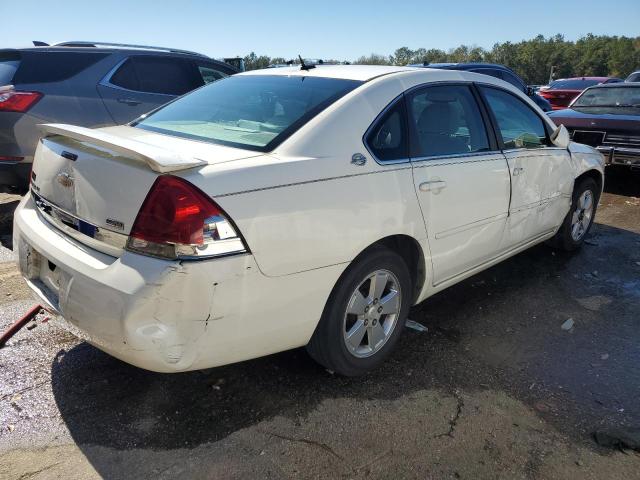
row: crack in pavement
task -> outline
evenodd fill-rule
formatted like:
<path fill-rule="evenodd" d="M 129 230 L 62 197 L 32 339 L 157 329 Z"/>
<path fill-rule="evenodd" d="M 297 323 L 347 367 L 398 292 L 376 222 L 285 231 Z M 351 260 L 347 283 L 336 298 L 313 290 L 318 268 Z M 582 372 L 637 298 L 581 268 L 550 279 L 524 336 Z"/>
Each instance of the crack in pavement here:
<path fill-rule="evenodd" d="M 462 414 L 462 409 L 464 406 L 464 401 L 461 396 L 457 389 L 453 394 L 457 401 L 456 411 L 452 418 L 449 421 L 449 429 L 447 432 L 436 435 L 432 438 L 440 438 L 446 436 L 454 438 L 453 434 L 457 425 L 457 423 L 460 418 Z"/>
<path fill-rule="evenodd" d="M 38 470 L 31 472 L 27 472 L 18 477 L 18 480 L 27 480 L 45 471 L 55 467 L 59 465 L 64 462 L 58 462 L 44 467 Z"/>
<path fill-rule="evenodd" d="M 304 438 L 296 438 L 278 434 L 271 432 L 265 431 L 261 431 L 261 433 L 291 442 L 298 442 L 313 446 L 320 448 L 330 454 L 343 461 L 344 461 L 344 458 L 335 452 L 331 447 L 324 443 Z"/>

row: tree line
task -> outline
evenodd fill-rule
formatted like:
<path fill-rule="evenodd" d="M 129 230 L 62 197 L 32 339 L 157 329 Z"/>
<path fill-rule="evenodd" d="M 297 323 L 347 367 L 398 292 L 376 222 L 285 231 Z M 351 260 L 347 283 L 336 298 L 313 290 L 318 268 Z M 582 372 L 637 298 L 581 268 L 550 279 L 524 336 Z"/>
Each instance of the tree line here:
<path fill-rule="evenodd" d="M 475 46 L 462 45 L 449 50 L 419 48 L 415 50 L 405 47 L 398 48 L 392 55 L 370 54 L 348 62 L 356 64 L 389 65 L 405 65 L 419 63 L 458 62 L 482 62 L 503 64 L 513 69 L 529 84 L 546 84 L 549 79 L 551 68 L 554 67 L 554 78 L 581 76 L 614 76 L 623 78 L 634 71 L 640 69 L 640 37 L 606 36 L 589 34 L 575 41 L 565 40 L 562 34 L 546 38 L 542 35 L 515 43 L 511 42 L 495 43 L 490 50 Z M 283 57 L 258 56 L 253 52 L 243 58 L 247 70 L 265 68 L 270 65 L 288 63 Z M 323 59 L 332 63 L 338 60 Z"/>

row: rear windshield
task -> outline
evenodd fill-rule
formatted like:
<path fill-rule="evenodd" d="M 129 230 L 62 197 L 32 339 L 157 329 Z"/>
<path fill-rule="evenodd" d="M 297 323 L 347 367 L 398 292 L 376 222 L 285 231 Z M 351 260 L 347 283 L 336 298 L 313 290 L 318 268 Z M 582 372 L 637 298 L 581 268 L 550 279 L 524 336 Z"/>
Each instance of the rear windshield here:
<path fill-rule="evenodd" d="M 590 89 L 586 91 L 576 99 L 572 106 L 577 107 L 621 107 L 640 108 L 640 86 L 636 87 L 614 87 L 602 88 L 602 87 Z"/>
<path fill-rule="evenodd" d="M 550 89 L 573 90 L 583 90 L 588 87 L 596 85 L 602 82 L 598 80 L 585 80 L 579 79 L 577 80 L 561 80 L 553 81 L 550 85 Z"/>
<path fill-rule="evenodd" d="M 15 51 L 7 51 L 3 52 L 0 52 L 0 86 L 12 85 L 13 81 L 14 75 L 20 64 L 20 56 L 19 52 Z"/>
<path fill-rule="evenodd" d="M 252 75 L 248 76 L 234 76 L 212 83 L 170 103 L 135 124 L 139 128 L 186 138 L 261 151 L 270 151 L 326 107 L 361 84 L 359 81 L 316 77 Z"/>

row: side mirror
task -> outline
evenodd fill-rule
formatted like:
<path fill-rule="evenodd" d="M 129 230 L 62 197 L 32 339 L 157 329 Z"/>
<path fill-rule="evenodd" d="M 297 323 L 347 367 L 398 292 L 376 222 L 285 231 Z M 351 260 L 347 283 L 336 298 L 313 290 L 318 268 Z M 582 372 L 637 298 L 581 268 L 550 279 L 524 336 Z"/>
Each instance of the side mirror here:
<path fill-rule="evenodd" d="M 550 138 L 553 144 L 558 147 L 563 148 L 568 148 L 571 141 L 570 135 L 568 131 L 564 125 L 561 125 L 555 129 Z"/>

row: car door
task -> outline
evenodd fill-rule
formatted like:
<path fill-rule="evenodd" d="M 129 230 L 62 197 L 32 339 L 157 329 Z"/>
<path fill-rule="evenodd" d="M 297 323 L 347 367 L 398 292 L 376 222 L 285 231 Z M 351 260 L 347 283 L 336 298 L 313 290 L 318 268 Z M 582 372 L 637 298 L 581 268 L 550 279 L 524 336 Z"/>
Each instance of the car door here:
<path fill-rule="evenodd" d="M 426 226 L 432 261 L 434 286 L 494 258 L 498 253 L 508 212 L 510 189 L 509 170 L 504 157 L 498 149 L 492 132 L 488 126 L 488 118 L 479 103 L 474 87 L 470 84 L 453 84 L 420 87 L 406 94 L 407 109 L 411 141 L 411 159 L 414 175 L 414 184 Z"/>
<path fill-rule="evenodd" d="M 186 58 L 166 56 L 140 55 L 133 55 L 121 62 L 98 86 L 98 91 L 106 107 L 116 124 L 127 123 L 148 112 L 204 84 L 204 80 L 192 61 Z"/>
<path fill-rule="evenodd" d="M 488 86 L 480 86 L 480 90 L 495 123 L 499 143 L 507 160 L 511 177 L 512 189 L 508 223 L 504 238 L 503 248 L 508 249 L 533 240 L 548 233 L 560 225 L 570 205 L 573 177 L 571 160 L 568 150 L 554 146 L 549 139 L 549 128 L 539 114 L 525 101 L 514 94 L 498 87 Z"/>

